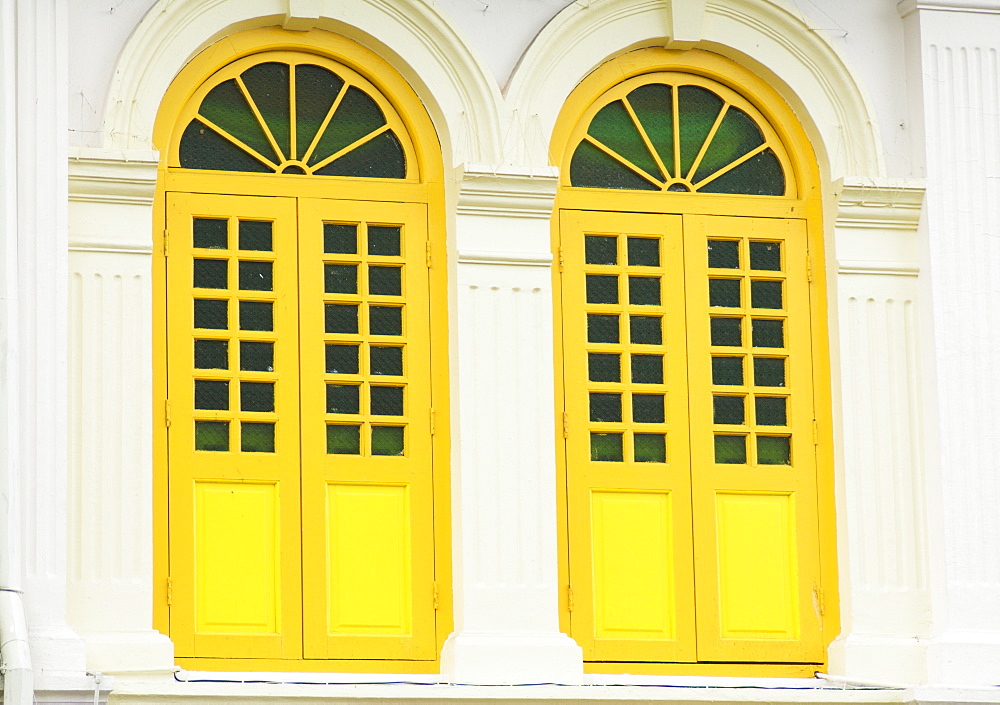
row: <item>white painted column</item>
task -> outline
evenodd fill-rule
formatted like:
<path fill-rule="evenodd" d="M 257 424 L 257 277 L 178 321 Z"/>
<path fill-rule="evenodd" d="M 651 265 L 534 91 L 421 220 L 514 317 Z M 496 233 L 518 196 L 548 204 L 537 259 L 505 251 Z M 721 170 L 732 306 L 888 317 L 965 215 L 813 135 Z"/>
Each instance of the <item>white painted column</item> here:
<path fill-rule="evenodd" d="M 925 645 L 930 615 L 925 459 L 922 429 L 923 372 L 921 367 L 918 282 L 920 253 L 918 228 L 923 194 L 922 184 L 904 181 L 868 181 L 843 184 L 839 202 L 834 240 L 839 343 L 833 350 L 834 369 L 840 372 L 839 437 L 837 480 L 842 633 L 830 647 L 830 672 L 853 679 L 920 684 L 925 680 Z"/>
<path fill-rule="evenodd" d="M 455 629 L 443 649 L 442 670 L 456 682 L 494 683 L 577 682 L 582 676 L 582 649 L 559 629 L 556 502 L 554 364 L 553 354 L 551 216 L 556 186 L 556 170 L 466 165 L 461 172 L 456 221 L 457 261 L 452 276 L 456 315 L 452 318 L 454 423 L 453 486 Z"/>
<path fill-rule="evenodd" d="M 926 247 L 928 322 L 933 331 L 927 358 L 937 413 L 927 417 L 924 435 L 931 449 L 926 482 L 929 503 L 933 610 L 928 656 L 928 677 L 931 683 L 1000 684 L 1000 388 L 1000 99 L 1000 0 L 906 0 L 900 4 L 912 60 L 907 89 L 914 99 L 914 114 L 922 113 L 927 183 L 926 210 L 927 243 Z"/>
<path fill-rule="evenodd" d="M 173 670 L 173 651 L 170 639 L 152 629 L 152 349 L 152 305 L 151 301 L 152 209 L 158 166 L 156 153 L 87 149 L 74 153 L 69 160 L 70 208 L 69 245 L 70 356 L 69 377 L 69 485 L 70 491 L 69 622 L 87 640 L 87 668 L 96 672 L 138 675 Z"/>

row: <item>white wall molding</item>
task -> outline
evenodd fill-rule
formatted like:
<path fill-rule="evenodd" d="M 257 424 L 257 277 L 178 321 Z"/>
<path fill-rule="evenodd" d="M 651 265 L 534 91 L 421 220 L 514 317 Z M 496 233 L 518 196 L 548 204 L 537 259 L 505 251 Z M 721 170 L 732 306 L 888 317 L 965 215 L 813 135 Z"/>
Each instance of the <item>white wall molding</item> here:
<path fill-rule="evenodd" d="M 158 155 L 155 151 L 84 149 L 76 149 L 71 152 L 68 165 L 70 201 L 100 203 L 115 203 L 125 205 L 152 205 L 157 177 Z"/>
<path fill-rule="evenodd" d="M 896 4 L 900 16 L 905 17 L 918 10 L 928 10 L 971 13 L 1000 14 L 1000 2 L 996 0 L 901 0 Z"/>
<path fill-rule="evenodd" d="M 507 166 L 476 164 L 465 164 L 460 170 L 460 185 L 456 212 L 461 215 L 490 215 L 515 217 L 550 219 L 558 182 L 558 170 L 553 167 L 519 168 Z"/>

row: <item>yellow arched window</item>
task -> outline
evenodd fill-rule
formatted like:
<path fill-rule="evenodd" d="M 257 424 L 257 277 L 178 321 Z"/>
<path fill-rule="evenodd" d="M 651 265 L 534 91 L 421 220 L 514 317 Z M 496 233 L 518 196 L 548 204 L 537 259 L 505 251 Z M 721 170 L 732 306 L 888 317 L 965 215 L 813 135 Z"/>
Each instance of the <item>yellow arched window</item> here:
<path fill-rule="evenodd" d="M 562 395 L 569 599 L 564 617 L 569 632 L 582 645 L 591 670 L 760 673 L 749 664 L 821 664 L 836 620 L 824 611 L 824 589 L 831 590 L 829 420 L 820 220 L 815 160 L 800 127 L 779 97 L 751 73 L 708 53 L 644 50 L 607 64 L 585 80 L 568 101 L 553 142 L 553 158 L 563 167 L 555 232 L 560 260 L 557 291 L 563 364 Z M 770 673 L 809 673 L 809 665 L 771 668 Z"/>
<path fill-rule="evenodd" d="M 164 158 L 158 200 L 163 236 L 156 263 L 157 393 L 165 402 L 157 452 L 157 572 L 168 584 L 156 601 L 159 622 L 172 638 L 179 662 L 202 668 L 432 670 L 450 625 L 439 623 L 437 581 L 447 573 L 446 540 L 446 342 L 443 267 L 433 261 L 442 244 L 440 151 L 420 101 L 390 67 L 364 49 L 330 35 L 260 30 L 237 35 L 195 59 L 174 82 L 161 111 L 157 134 Z"/>

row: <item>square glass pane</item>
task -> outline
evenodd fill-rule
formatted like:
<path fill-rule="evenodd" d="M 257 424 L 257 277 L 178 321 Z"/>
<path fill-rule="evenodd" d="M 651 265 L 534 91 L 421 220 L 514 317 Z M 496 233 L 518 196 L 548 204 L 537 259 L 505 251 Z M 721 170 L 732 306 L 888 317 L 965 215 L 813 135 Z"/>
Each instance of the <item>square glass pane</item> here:
<path fill-rule="evenodd" d="M 619 343 L 619 315 L 591 314 L 587 314 L 588 342 L 595 343 Z"/>
<path fill-rule="evenodd" d="M 661 301 L 660 281 L 660 277 L 651 277 L 629 276 L 629 303 L 633 305 L 660 305 Z"/>
<path fill-rule="evenodd" d="M 228 288 L 228 260 L 206 259 L 194 259 L 193 265 L 193 286 L 197 288 L 224 289 Z"/>
<path fill-rule="evenodd" d="M 268 221 L 261 221 L 239 220 L 239 249 L 247 251 L 272 251 L 272 222 Z"/>
<path fill-rule="evenodd" d="M 402 294 L 401 267 L 379 266 L 369 266 L 368 270 L 369 280 L 368 285 L 370 295 L 400 296 Z"/>
<path fill-rule="evenodd" d="M 772 309 L 779 309 L 783 308 L 782 283 L 779 281 L 767 281 L 753 280 L 751 283 L 751 305 L 753 308 Z"/>
<path fill-rule="evenodd" d="M 229 410 L 229 381 L 207 380 L 195 380 L 195 408 L 202 410 Z"/>
<path fill-rule="evenodd" d="M 749 242 L 750 260 L 750 268 L 754 270 L 775 271 L 781 271 L 781 242 Z"/>
<path fill-rule="evenodd" d="M 229 451 L 229 421 L 195 421 L 195 450 L 208 451 Z"/>
<path fill-rule="evenodd" d="M 632 383 L 648 384 L 663 384 L 663 355 L 631 354 L 631 379 Z"/>
<path fill-rule="evenodd" d="M 596 304 L 614 304 L 618 303 L 618 277 L 613 275 L 586 275 L 586 295 L 587 303 Z"/>
<path fill-rule="evenodd" d="M 624 462 L 623 451 L 623 433 L 590 433 L 591 447 L 591 460 L 595 461 L 618 462 Z"/>
<path fill-rule="evenodd" d="M 325 293 L 333 293 L 358 294 L 358 265 L 354 264 L 324 264 Z"/>
<path fill-rule="evenodd" d="M 776 358 L 754 357 L 754 383 L 756 386 L 779 387 L 785 387 L 785 360 L 782 358 Z"/>
<path fill-rule="evenodd" d="M 402 416 L 404 413 L 404 388 L 401 386 L 370 386 L 370 404 L 371 414 L 375 415 Z"/>
<path fill-rule="evenodd" d="M 723 240 L 708 240 L 708 264 L 709 268 L 723 269 L 738 269 L 740 266 L 739 245 L 739 241 Z"/>
<path fill-rule="evenodd" d="M 659 254 L 660 240 L 656 238 L 629 237 L 627 241 L 628 251 L 628 265 L 633 266 L 643 266 L 656 267 L 660 266 L 660 252 Z"/>
<path fill-rule="evenodd" d="M 326 386 L 327 406 L 327 413 L 354 414 L 360 413 L 360 385 L 327 384 Z"/>
<path fill-rule="evenodd" d="M 193 223 L 193 244 L 194 248 L 211 249 L 228 249 L 228 219 L 194 218 Z"/>
<path fill-rule="evenodd" d="M 658 345 L 662 344 L 662 318 L 658 316 L 633 316 L 629 316 L 630 328 L 630 341 L 634 344 L 645 344 Z"/>
<path fill-rule="evenodd" d="M 742 318 L 731 318 L 713 317 L 710 322 L 711 334 L 711 345 L 716 346 L 725 346 L 738 347 L 742 345 Z"/>
<path fill-rule="evenodd" d="M 244 341 L 240 341 L 240 369 L 243 371 L 253 371 L 274 372 L 274 343 L 270 342 Z"/>
<path fill-rule="evenodd" d="M 399 347 L 370 346 L 370 373 L 373 375 L 380 375 L 401 376 L 403 373 L 403 349 Z"/>
<path fill-rule="evenodd" d="M 588 353 L 588 377 L 590 381 L 599 382 L 621 382 L 621 369 L 620 354 Z"/>
<path fill-rule="evenodd" d="M 713 422 L 716 424 L 743 425 L 745 422 L 745 398 L 741 396 L 713 396 Z"/>
<path fill-rule="evenodd" d="M 790 465 L 790 438 L 786 436 L 757 436 L 757 463 L 760 465 Z"/>
<path fill-rule="evenodd" d="M 589 394 L 590 400 L 590 420 L 593 422 L 622 422 L 622 401 L 621 394 L 615 393 L 599 393 L 593 392 Z"/>
<path fill-rule="evenodd" d="M 752 337 L 753 347 L 757 347 L 780 348 L 784 346 L 783 320 L 756 319 L 752 319 Z"/>
<path fill-rule="evenodd" d="M 239 301 L 239 313 L 240 329 L 248 331 L 273 331 L 273 302 Z"/>
<path fill-rule="evenodd" d="M 743 385 L 744 381 L 743 358 L 730 356 L 712 356 L 712 383 L 716 385 Z"/>
<path fill-rule="evenodd" d="M 402 335 L 402 307 L 375 306 L 369 306 L 369 330 L 370 334 L 375 335 L 398 336 Z"/>
<path fill-rule="evenodd" d="M 662 463 L 666 462 L 665 434 L 636 433 L 634 436 L 634 456 L 636 462 L 653 462 Z"/>
<path fill-rule="evenodd" d="M 326 368 L 326 372 L 332 374 L 349 374 L 353 375 L 359 373 L 359 346 L 348 344 L 328 344 L 325 346 Z"/>
<path fill-rule="evenodd" d="M 240 405 L 241 411 L 254 412 L 274 412 L 274 382 L 256 382 L 240 381 Z"/>
<path fill-rule="evenodd" d="M 336 334 L 358 334 L 359 330 L 358 315 L 358 305 L 354 304 L 325 304 L 325 332 Z"/>
<path fill-rule="evenodd" d="M 719 464 L 746 464 L 747 460 L 746 443 L 746 436 L 715 435 L 714 440 L 714 448 L 715 462 Z"/>
<path fill-rule="evenodd" d="M 367 229 L 368 235 L 368 254 L 379 256 L 399 256 L 401 252 L 401 230 L 400 226 L 375 226 L 369 225 Z"/>
<path fill-rule="evenodd" d="M 613 265 L 617 264 L 617 238 L 612 236 L 607 236 L 587 235 L 585 238 L 585 260 L 586 264 L 604 265 Z"/>
<path fill-rule="evenodd" d="M 194 367 L 200 369 L 228 369 L 228 341 L 224 340 L 194 340 Z"/>
<path fill-rule="evenodd" d="M 778 426 L 783 426 L 787 425 L 787 399 L 784 397 L 755 397 L 755 420 L 757 425 Z"/>
<path fill-rule="evenodd" d="M 273 453 L 275 450 L 275 423 L 241 422 L 241 451 L 246 452 L 264 452 Z"/>
<path fill-rule="evenodd" d="M 357 254 L 357 224 L 323 223 L 324 241 L 324 252 L 335 254 Z M 332 428 L 355 428 L 346 426 L 337 426 Z"/>
<path fill-rule="evenodd" d="M 371 431 L 372 455 L 389 456 L 400 456 L 404 455 L 404 427 L 400 426 L 372 426 Z"/>
<path fill-rule="evenodd" d="M 228 328 L 228 300 L 221 300 L 194 299 L 194 327 L 206 329 L 221 329 L 223 330 Z"/>
<path fill-rule="evenodd" d="M 663 423 L 665 419 L 664 412 L 664 394 L 632 394 L 632 411 L 633 421 L 637 423 Z"/>
<path fill-rule="evenodd" d="M 272 262 L 250 261 L 239 261 L 239 287 L 242 290 L 259 291 L 272 291 L 273 287 Z"/>
<path fill-rule="evenodd" d="M 361 451 L 360 448 L 360 425 L 336 425 L 332 424 L 326 426 L 327 436 L 327 454 L 342 454 L 359 455 Z"/>
<path fill-rule="evenodd" d="M 724 307 L 739 308 L 741 305 L 741 281 L 737 279 L 716 279 L 714 278 L 709 280 L 709 298 L 711 307 Z"/>

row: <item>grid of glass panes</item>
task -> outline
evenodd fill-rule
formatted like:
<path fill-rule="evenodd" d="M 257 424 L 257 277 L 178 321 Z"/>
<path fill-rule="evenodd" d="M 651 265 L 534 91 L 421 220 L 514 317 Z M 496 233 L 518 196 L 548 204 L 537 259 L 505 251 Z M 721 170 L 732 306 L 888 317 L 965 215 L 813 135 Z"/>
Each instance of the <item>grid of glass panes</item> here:
<path fill-rule="evenodd" d="M 325 365 L 327 454 L 397 456 L 406 454 L 406 385 L 405 381 L 406 345 L 405 269 L 402 254 L 403 226 L 388 224 L 326 222 L 324 226 L 324 249 Z"/>
<path fill-rule="evenodd" d="M 591 460 L 613 462 L 666 462 L 667 447 L 665 409 L 663 326 L 665 309 L 662 294 L 661 241 L 658 237 L 621 235 L 589 234 L 585 236 L 585 277 L 587 332 L 589 426 Z"/>
<path fill-rule="evenodd" d="M 787 339 L 787 292 L 782 242 L 751 239 L 710 238 L 708 244 L 709 290 L 714 443 L 715 462 L 723 464 L 790 465 L 790 397 L 785 391 L 788 374 Z"/>
<path fill-rule="evenodd" d="M 250 453 L 275 453 L 275 388 L 277 377 L 275 356 L 274 291 L 274 256 L 271 221 L 216 218 L 193 218 L 193 233 L 194 381 L 195 451 L 238 451 Z"/>

